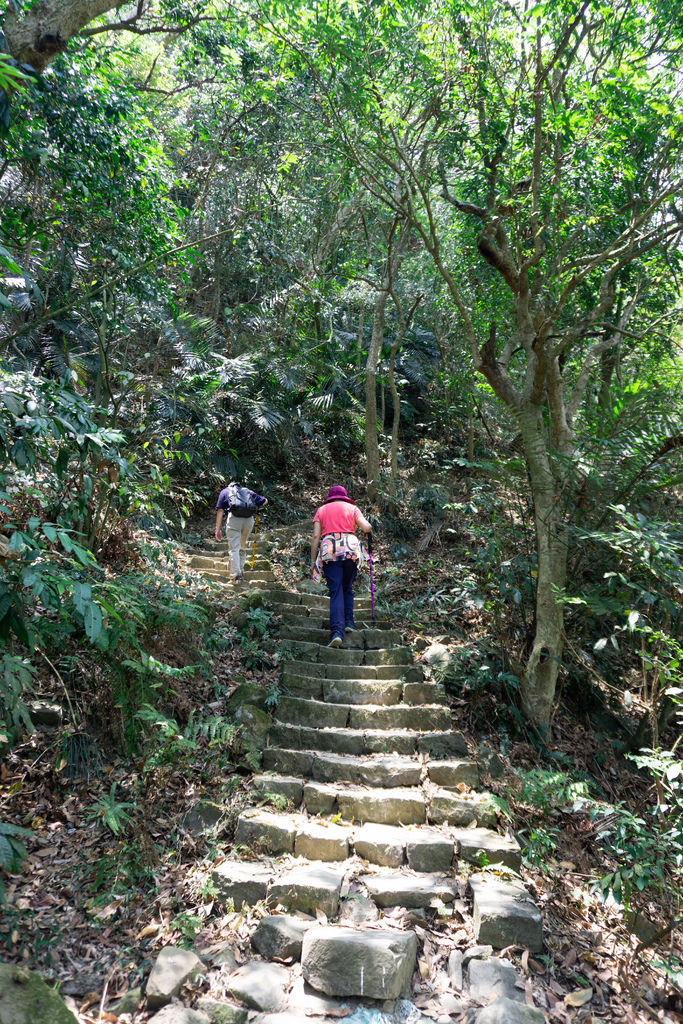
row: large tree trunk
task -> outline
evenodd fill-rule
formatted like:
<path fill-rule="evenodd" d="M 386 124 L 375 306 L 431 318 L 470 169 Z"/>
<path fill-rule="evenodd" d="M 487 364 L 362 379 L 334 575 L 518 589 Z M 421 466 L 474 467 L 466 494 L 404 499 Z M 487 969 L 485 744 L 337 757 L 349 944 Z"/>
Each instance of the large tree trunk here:
<path fill-rule="evenodd" d="M 542 411 L 539 407 L 531 405 L 519 412 L 518 416 L 532 492 L 537 543 L 536 616 L 534 641 L 521 678 L 521 698 L 524 713 L 544 731 L 548 729 L 563 647 L 563 610 L 557 599 L 557 590 L 565 586 L 567 559 L 567 535 L 548 449 L 549 441 L 544 427 Z"/>
<path fill-rule="evenodd" d="M 45 69 L 57 54 L 65 50 L 70 39 L 82 28 L 95 18 L 122 5 L 120 0 L 41 0 L 28 11 L 17 11 L 10 7 L 4 18 L 3 28 L 11 55 L 19 62 L 29 64 L 39 73 Z"/>
<path fill-rule="evenodd" d="M 382 289 L 377 295 L 374 309 L 372 335 L 366 361 L 365 390 L 365 430 L 367 489 L 369 498 L 373 503 L 377 500 L 379 489 L 380 462 L 378 436 L 376 383 L 376 374 L 384 336 L 385 312 L 389 295 L 388 290 Z"/>

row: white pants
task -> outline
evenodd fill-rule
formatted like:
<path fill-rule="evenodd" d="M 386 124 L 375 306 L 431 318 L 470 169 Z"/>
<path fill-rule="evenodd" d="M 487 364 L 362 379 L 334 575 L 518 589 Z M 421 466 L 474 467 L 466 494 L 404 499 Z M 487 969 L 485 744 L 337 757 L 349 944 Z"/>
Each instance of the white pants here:
<path fill-rule="evenodd" d="M 254 524 L 254 517 L 240 518 L 229 513 L 227 521 L 227 538 L 229 546 L 232 572 L 234 576 L 242 576 L 247 554 L 247 546 Z"/>

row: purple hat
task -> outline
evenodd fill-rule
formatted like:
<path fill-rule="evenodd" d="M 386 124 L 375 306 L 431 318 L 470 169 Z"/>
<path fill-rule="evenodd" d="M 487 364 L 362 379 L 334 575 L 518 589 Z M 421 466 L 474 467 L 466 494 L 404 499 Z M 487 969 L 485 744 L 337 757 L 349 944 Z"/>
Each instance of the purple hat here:
<path fill-rule="evenodd" d="M 354 501 L 348 497 L 345 487 L 339 486 L 333 486 L 329 488 L 328 495 L 324 502 L 325 504 L 330 502 L 342 500 L 355 505 Z"/>

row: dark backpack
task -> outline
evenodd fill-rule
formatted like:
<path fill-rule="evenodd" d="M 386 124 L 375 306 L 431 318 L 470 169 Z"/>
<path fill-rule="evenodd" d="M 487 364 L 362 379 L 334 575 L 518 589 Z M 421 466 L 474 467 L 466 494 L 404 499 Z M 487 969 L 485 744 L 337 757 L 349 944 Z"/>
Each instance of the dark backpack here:
<path fill-rule="evenodd" d="M 258 507 L 254 502 L 252 498 L 252 492 L 247 488 L 236 485 L 230 485 L 228 495 L 230 503 L 230 513 L 238 518 L 248 518 L 254 515 L 258 511 Z"/>

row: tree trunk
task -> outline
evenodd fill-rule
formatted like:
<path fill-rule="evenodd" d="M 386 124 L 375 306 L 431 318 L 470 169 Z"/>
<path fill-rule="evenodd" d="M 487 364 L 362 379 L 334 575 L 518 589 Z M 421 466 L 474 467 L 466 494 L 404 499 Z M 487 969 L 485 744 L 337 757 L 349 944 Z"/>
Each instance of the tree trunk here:
<path fill-rule="evenodd" d="M 3 28 L 11 55 L 20 63 L 30 64 L 37 72 L 42 73 L 56 55 L 65 50 L 70 39 L 82 28 L 95 18 L 121 5 L 121 0 L 41 0 L 28 11 L 18 11 L 11 9 L 5 14 Z"/>
<path fill-rule="evenodd" d="M 556 598 L 556 590 L 565 587 L 567 556 L 567 535 L 548 449 L 548 439 L 544 427 L 542 410 L 539 406 L 528 405 L 519 412 L 518 416 L 533 497 L 538 559 L 536 587 L 535 636 L 521 679 L 521 699 L 524 713 L 544 731 L 548 730 L 563 646 L 563 610 Z"/>
<path fill-rule="evenodd" d="M 372 332 L 366 363 L 365 388 L 365 430 L 367 489 L 370 500 L 374 503 L 378 498 L 380 467 L 378 437 L 376 379 L 377 367 L 384 337 L 385 310 L 389 294 L 385 288 L 378 292 L 375 303 Z"/>
<path fill-rule="evenodd" d="M 394 495 L 396 494 L 398 481 L 398 464 L 397 460 L 400 418 L 400 399 L 395 379 L 395 359 L 401 339 L 400 335 L 392 346 L 390 355 L 389 368 L 389 384 L 392 398 L 393 412 L 390 458 L 390 474 L 391 488 Z"/>

